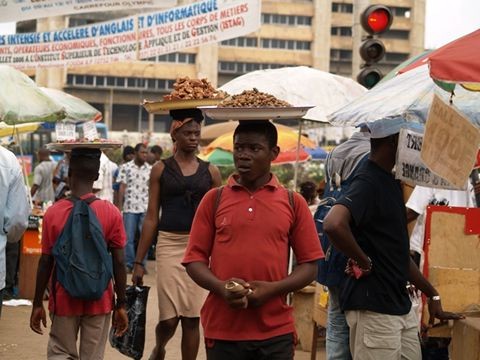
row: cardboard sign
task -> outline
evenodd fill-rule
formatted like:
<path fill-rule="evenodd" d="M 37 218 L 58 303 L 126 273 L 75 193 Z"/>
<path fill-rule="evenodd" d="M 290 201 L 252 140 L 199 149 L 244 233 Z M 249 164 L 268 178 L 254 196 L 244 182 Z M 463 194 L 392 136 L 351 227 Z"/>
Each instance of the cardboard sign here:
<path fill-rule="evenodd" d="M 424 135 L 423 134 L 410 129 L 401 129 L 399 136 L 399 139 L 396 162 L 396 170 L 395 174 L 396 178 L 411 186 L 419 185 L 427 187 L 460 190 L 451 184 L 446 180 L 437 175 L 430 170 L 421 159 L 421 153 Z M 466 181 L 462 188 L 462 189 L 466 189 Z"/>
<path fill-rule="evenodd" d="M 90 121 L 83 123 L 82 128 L 83 126 L 83 137 L 88 140 L 94 140 L 99 138 L 98 133 L 96 127 L 96 125 L 94 121 Z"/>
<path fill-rule="evenodd" d="M 431 170 L 458 188 L 462 188 L 471 172 L 475 162 L 480 142 L 480 130 L 471 123 L 457 110 L 452 106 L 445 103 L 437 96 L 435 95 L 431 106 L 426 124 L 425 134 L 421 154 L 421 158 L 428 167 Z"/>
<path fill-rule="evenodd" d="M 0 1 L 0 22 L 21 21 L 47 17 L 94 12 L 101 12 L 121 10 L 135 10 L 141 8 L 152 8 L 171 7 L 176 5 L 177 0 L 137 0 L 123 1 L 101 0 L 17 0 L 15 1 Z"/>
<path fill-rule="evenodd" d="M 55 125 L 56 136 L 56 140 L 58 141 L 75 140 L 76 138 L 75 128 L 75 124 L 70 123 L 58 122 Z"/>
<path fill-rule="evenodd" d="M 154 57 L 188 48 L 215 43 L 252 33 L 260 28 L 261 0 L 204 0 L 165 10 L 126 17 L 100 23 L 46 32 L 0 35 L 0 63 L 11 65 L 19 69 L 46 67 L 83 66 L 121 61 L 130 61 Z"/>

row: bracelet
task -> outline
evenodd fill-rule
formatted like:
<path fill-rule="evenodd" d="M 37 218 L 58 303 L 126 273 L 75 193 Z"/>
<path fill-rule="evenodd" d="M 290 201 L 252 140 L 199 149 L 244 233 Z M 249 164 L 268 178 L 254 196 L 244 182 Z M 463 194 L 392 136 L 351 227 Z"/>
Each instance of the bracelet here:
<path fill-rule="evenodd" d="M 133 264 L 139 265 L 143 267 L 144 269 L 145 267 L 142 262 L 134 261 Z"/>
<path fill-rule="evenodd" d="M 435 301 L 440 301 L 441 299 L 439 295 L 435 295 L 435 296 L 430 297 L 430 300 Z"/>

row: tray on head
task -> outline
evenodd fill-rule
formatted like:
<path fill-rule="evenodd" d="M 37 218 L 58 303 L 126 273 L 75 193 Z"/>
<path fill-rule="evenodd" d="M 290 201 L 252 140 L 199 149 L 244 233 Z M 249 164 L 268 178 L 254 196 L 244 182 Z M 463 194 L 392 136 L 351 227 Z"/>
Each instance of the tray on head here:
<path fill-rule="evenodd" d="M 84 148 L 103 149 L 107 149 L 118 148 L 122 146 L 122 142 L 115 142 L 111 141 L 107 142 L 106 141 L 102 142 L 98 141 L 86 142 L 82 142 L 76 141 L 78 142 L 60 142 L 50 143 L 45 146 L 50 150 L 65 151 L 70 151 L 74 148 Z"/>
<path fill-rule="evenodd" d="M 211 106 L 219 104 L 223 99 L 189 99 L 187 100 L 174 100 L 154 101 L 150 101 L 144 100 L 143 105 L 146 110 L 150 113 L 157 113 L 164 112 L 170 110 L 174 110 L 196 108 L 202 106 Z"/>
<path fill-rule="evenodd" d="M 203 106 L 198 108 L 203 111 L 205 115 L 215 120 L 258 120 L 281 119 L 289 119 L 302 118 L 312 106 L 273 107 L 259 107 L 255 108 L 251 107 L 227 107 L 207 106 Z"/>

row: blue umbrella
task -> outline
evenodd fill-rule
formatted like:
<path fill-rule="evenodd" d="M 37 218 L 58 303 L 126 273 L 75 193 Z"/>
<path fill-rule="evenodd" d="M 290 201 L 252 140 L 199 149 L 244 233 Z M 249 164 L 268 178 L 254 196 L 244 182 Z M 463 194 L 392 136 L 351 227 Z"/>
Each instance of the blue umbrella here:
<path fill-rule="evenodd" d="M 313 149 L 311 149 L 305 148 L 306 152 L 310 154 L 312 158 L 312 160 L 323 160 L 327 158 L 328 152 L 321 147 L 317 147 Z"/>

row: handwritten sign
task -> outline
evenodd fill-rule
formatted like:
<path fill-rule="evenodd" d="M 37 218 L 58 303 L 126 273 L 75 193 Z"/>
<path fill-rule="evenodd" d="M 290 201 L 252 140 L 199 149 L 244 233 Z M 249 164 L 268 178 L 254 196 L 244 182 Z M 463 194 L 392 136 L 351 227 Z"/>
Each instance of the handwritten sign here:
<path fill-rule="evenodd" d="M 435 188 L 458 190 L 455 186 L 451 184 L 446 180 L 432 172 L 424 163 L 421 158 L 421 153 L 424 135 L 423 134 L 410 129 L 401 129 L 399 136 L 399 139 L 396 162 L 396 170 L 395 174 L 396 178 L 412 186 L 418 185 Z M 465 182 L 463 188 L 465 188 L 466 184 Z"/>
<path fill-rule="evenodd" d="M 99 138 L 98 133 L 96 127 L 96 125 L 94 121 L 89 121 L 82 124 L 83 130 L 83 137 L 88 140 L 94 140 Z"/>
<path fill-rule="evenodd" d="M 55 124 L 56 137 L 57 141 L 75 140 L 76 138 L 75 128 L 75 124 L 69 123 L 59 122 Z"/>
<path fill-rule="evenodd" d="M 425 134 L 421 154 L 421 158 L 424 162 L 431 170 L 445 179 L 458 188 L 462 188 L 471 172 L 475 162 L 478 148 L 480 143 L 480 130 L 471 123 L 458 111 L 454 107 L 443 102 L 439 97 L 435 95 L 431 106 L 426 124 Z"/>
<path fill-rule="evenodd" d="M 261 7 L 260 0 L 203 0 L 176 8 L 117 19 L 106 22 L 47 32 L 0 35 L 0 63 L 8 64 L 20 69 L 43 67 L 83 66 L 88 65 L 145 59 L 189 48 L 222 41 L 254 32 L 260 27 L 260 19 Z"/>
<path fill-rule="evenodd" d="M 101 0 L 17 0 L 15 1 L 0 1 L 0 22 L 21 21 L 35 19 L 45 17 L 49 17 L 72 14 L 77 14 L 93 12 L 101 12 L 121 10 L 134 10 L 142 8 L 151 8 L 172 7 L 177 5 L 177 0 L 137 0 L 123 1 Z"/>

